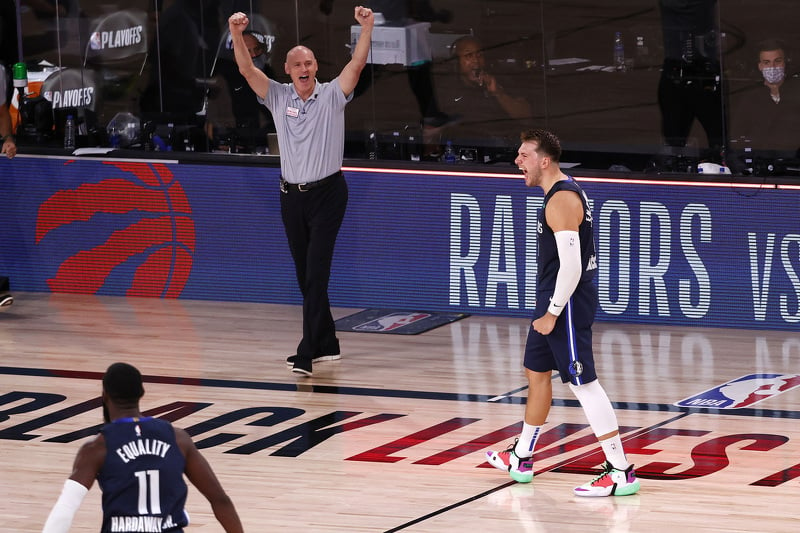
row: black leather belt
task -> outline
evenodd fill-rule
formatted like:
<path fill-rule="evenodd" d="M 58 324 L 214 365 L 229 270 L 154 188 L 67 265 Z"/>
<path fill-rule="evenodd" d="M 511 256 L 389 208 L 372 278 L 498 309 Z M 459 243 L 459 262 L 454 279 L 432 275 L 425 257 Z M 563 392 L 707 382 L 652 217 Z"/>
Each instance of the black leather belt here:
<path fill-rule="evenodd" d="M 280 189 L 282 193 L 297 192 L 306 192 L 316 188 L 322 187 L 328 185 L 334 181 L 334 180 L 342 175 L 342 171 L 338 171 L 326 177 L 316 181 L 297 184 L 290 183 L 281 178 L 280 185 Z"/>

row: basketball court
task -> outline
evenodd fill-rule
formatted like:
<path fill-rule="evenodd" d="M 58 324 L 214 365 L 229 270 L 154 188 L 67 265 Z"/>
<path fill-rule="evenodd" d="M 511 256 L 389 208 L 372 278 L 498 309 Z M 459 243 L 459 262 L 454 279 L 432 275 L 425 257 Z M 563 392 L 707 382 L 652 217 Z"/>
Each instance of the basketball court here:
<path fill-rule="evenodd" d="M 571 491 L 596 473 L 603 458 L 581 410 L 567 386 L 554 382 L 554 405 L 533 459 L 536 476 L 531 484 L 518 484 L 483 461 L 487 449 L 505 448 L 519 432 L 526 390 L 521 360 L 528 324 L 524 319 L 472 315 L 417 335 L 382 335 L 340 331 L 343 359 L 315 365 L 313 378 L 295 377 L 284 363 L 299 338 L 301 309 L 295 306 L 206 301 L 15 292 L 15 305 L 0 314 L 0 514 L 0 532 L 39 532 L 69 472 L 76 450 L 101 422 L 100 379 L 107 365 L 120 360 L 136 365 L 145 376 L 144 413 L 166 418 L 189 431 L 232 497 L 248 531 L 381 532 L 447 532 L 456 530 L 518 532 L 796 531 L 800 514 L 800 339 L 794 332 L 668 327 L 603 322 L 595 324 L 594 341 L 600 379 L 615 406 L 629 459 L 635 464 L 643 487 L 636 496 L 582 500 Z M 77 513 L 72 532 L 95 532 L 100 525 L 100 489 L 94 486 Z M 207 502 L 191 487 L 187 508 L 192 521 L 191 532 L 220 531 Z M 335 308 L 335 319 L 361 310 Z"/>

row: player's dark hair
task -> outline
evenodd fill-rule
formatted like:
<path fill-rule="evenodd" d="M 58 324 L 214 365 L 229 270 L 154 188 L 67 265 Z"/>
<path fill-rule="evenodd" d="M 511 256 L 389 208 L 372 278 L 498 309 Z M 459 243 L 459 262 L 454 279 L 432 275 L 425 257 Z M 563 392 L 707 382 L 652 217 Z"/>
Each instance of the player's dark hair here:
<path fill-rule="evenodd" d="M 117 404 L 134 404 L 143 396 L 144 392 L 142 376 L 138 369 L 127 363 L 118 362 L 109 366 L 104 375 L 103 380 L 103 387 L 107 395 Z"/>
<path fill-rule="evenodd" d="M 542 129 L 533 129 L 523 131 L 520 136 L 521 142 L 535 142 L 539 145 L 536 151 L 549 157 L 555 162 L 559 162 L 562 151 L 560 141 L 556 135 L 549 131 Z"/>

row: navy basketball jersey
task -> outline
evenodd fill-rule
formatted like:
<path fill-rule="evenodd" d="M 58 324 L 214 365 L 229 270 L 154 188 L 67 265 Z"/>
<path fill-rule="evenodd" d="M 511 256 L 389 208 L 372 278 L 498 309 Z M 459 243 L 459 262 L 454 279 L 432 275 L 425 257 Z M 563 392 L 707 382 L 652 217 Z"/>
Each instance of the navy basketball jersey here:
<path fill-rule="evenodd" d="M 579 287 L 585 283 L 592 282 L 596 274 L 597 266 L 593 231 L 592 216 L 588 204 L 588 199 L 581 187 L 568 175 L 568 179 L 556 182 L 546 195 L 538 219 L 538 249 L 537 258 L 538 276 L 537 299 L 539 306 L 546 310 L 555 287 L 556 277 L 560 266 L 556 241 L 553 230 L 547 225 L 545 214 L 547 203 L 557 191 L 574 191 L 580 196 L 584 211 L 584 216 L 578 230 L 581 247 L 582 276 L 579 282 Z"/>
<path fill-rule="evenodd" d="M 185 459 L 177 444 L 174 429 L 170 423 L 162 420 L 146 417 L 120 419 L 104 426 L 101 430 L 106 442 L 106 459 L 97 477 L 102 493 L 103 522 L 101 533 L 111 533 L 180 531 L 189 523 L 184 509 L 188 489 L 183 478 Z"/>

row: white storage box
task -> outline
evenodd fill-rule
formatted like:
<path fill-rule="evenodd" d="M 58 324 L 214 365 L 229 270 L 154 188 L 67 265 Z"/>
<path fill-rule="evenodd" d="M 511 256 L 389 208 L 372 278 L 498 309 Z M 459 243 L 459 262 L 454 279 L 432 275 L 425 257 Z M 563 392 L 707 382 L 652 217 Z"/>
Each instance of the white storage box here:
<path fill-rule="evenodd" d="M 372 34 L 372 46 L 367 62 L 374 64 L 400 64 L 408 66 L 432 60 L 429 38 L 430 23 L 420 22 L 404 26 L 374 26 Z M 361 33 L 361 25 L 352 25 L 351 30 L 351 54 Z"/>

